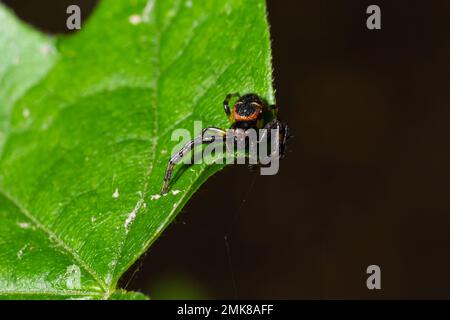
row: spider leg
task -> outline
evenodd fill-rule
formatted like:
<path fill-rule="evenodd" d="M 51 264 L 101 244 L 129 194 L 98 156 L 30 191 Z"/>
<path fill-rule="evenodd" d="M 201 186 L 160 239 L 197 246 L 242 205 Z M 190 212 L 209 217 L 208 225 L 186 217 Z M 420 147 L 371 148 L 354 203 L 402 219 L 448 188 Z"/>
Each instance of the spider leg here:
<path fill-rule="evenodd" d="M 212 143 L 215 140 L 216 136 L 222 136 L 222 137 L 226 135 L 226 131 L 219 128 L 213 127 L 202 129 L 202 133 L 195 138 L 189 141 L 176 153 L 170 158 L 164 177 L 163 184 L 161 191 L 161 195 L 167 193 L 170 180 L 171 179 L 173 170 L 176 164 L 186 155 L 190 152 L 195 145 Z M 214 134 L 209 136 L 208 134 Z"/>
<path fill-rule="evenodd" d="M 267 135 L 269 134 L 271 129 L 278 129 L 279 131 L 279 154 L 280 158 L 284 158 L 286 152 L 286 148 L 287 140 L 289 137 L 289 128 L 287 124 L 283 123 L 277 119 L 273 119 L 273 120 L 266 124 L 263 129 L 265 129 L 260 137 L 258 142 L 260 142 L 266 139 L 267 139 Z"/>
<path fill-rule="evenodd" d="M 283 135 L 282 140 L 280 144 L 281 151 L 280 154 L 281 158 L 284 158 L 286 154 L 287 144 L 287 140 L 291 137 L 290 135 L 290 131 L 288 125 L 285 123 L 283 123 Z"/>
<path fill-rule="evenodd" d="M 231 113 L 229 105 L 229 103 L 232 97 L 240 97 L 240 94 L 236 92 L 237 93 L 231 93 L 227 95 L 223 103 L 224 110 L 228 118 L 232 117 L 231 116 Z"/>

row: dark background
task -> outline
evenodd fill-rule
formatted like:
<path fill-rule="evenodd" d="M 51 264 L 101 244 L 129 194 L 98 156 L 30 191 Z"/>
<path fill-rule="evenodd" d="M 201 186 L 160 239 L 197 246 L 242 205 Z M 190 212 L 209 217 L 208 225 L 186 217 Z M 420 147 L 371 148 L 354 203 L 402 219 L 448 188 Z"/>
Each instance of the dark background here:
<path fill-rule="evenodd" d="M 450 150 L 449 146 L 450 96 L 450 1 L 326 1 L 322 0 L 280 1 L 270 0 L 268 6 L 273 44 L 273 61 L 280 116 L 289 124 L 295 137 L 289 141 L 289 153 L 276 176 L 260 176 L 243 166 L 230 166 L 210 179 L 190 201 L 175 221 L 148 252 L 122 279 L 122 286 L 130 290 L 140 290 L 155 298 L 450 298 Z M 84 18 L 96 1 L 40 1 L 10 0 L 5 2 L 14 7 L 19 16 L 50 33 L 65 32 L 66 8 L 69 4 L 80 4 Z M 366 287 L 366 267 L 372 264 L 380 265 L 382 273 L 382 291 L 369 291 Z M 382 13 L 382 30 L 371 31 L 366 28 L 366 7 L 371 4 L 380 5 Z"/>

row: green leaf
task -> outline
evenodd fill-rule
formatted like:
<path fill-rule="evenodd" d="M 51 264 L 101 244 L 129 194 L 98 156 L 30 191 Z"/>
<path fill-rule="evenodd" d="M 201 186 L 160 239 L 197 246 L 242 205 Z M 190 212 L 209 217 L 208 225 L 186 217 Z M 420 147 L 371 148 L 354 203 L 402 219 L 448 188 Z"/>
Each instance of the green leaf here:
<path fill-rule="evenodd" d="M 273 104 L 270 43 L 264 0 L 193 1 L 165 0 L 161 1 L 117 0 L 101 2 L 80 32 L 70 36 L 50 37 L 39 33 L 18 20 L 7 8 L 0 6 L 0 298 L 64 299 L 127 298 L 144 298 L 139 293 L 127 293 L 117 288 L 118 279 L 158 237 L 201 184 L 224 166 L 196 165 L 182 173 L 171 186 L 172 192 L 158 199 L 151 196 L 159 193 L 169 154 L 178 141 L 170 141 L 173 129 L 186 128 L 192 133 L 194 120 L 202 121 L 203 126 L 228 126 L 221 103 L 228 92 L 256 92 Z"/>

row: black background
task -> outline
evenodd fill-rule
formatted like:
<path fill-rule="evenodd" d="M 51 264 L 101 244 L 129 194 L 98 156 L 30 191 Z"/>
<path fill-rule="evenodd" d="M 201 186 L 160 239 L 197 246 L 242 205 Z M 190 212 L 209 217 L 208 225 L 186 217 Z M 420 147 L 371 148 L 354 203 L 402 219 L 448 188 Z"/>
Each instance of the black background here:
<path fill-rule="evenodd" d="M 270 0 L 268 6 L 273 44 L 273 63 L 280 116 L 289 124 L 295 137 L 289 141 L 289 152 L 277 176 L 260 176 L 243 166 L 230 166 L 210 179 L 189 202 L 177 219 L 151 248 L 122 279 L 122 287 L 147 293 L 155 298 L 450 298 L 450 200 L 450 150 L 449 146 L 450 96 L 450 2 L 446 0 L 420 1 L 339 1 L 327 0 L 280 1 Z M 69 4 L 79 4 L 85 17 L 96 1 L 42 1 L 10 0 L 5 2 L 14 7 L 19 16 L 50 33 L 65 32 L 66 8 Z M 372 264 L 380 265 L 382 272 L 382 291 L 369 291 L 366 287 L 366 267 Z M 379 4 L 382 14 L 382 30 L 371 31 L 366 28 L 366 7 L 371 4 Z"/>

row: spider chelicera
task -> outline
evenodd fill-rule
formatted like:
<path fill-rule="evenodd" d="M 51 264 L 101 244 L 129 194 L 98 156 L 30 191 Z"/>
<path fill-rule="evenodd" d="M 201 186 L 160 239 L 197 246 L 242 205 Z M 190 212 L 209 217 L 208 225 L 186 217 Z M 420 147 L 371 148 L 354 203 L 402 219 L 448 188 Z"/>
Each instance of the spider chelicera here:
<path fill-rule="evenodd" d="M 210 127 L 203 129 L 200 135 L 186 143 L 182 149 L 174 154 L 170 159 L 165 174 L 161 194 L 167 193 L 174 166 L 198 144 L 208 144 L 214 142 L 217 137 L 221 137 L 224 141 L 229 133 L 233 134 L 234 137 L 241 136 L 249 129 L 267 129 L 267 132 L 272 129 L 278 130 L 279 144 L 279 157 L 283 159 L 286 149 L 286 142 L 289 137 L 289 130 L 288 126 L 277 119 L 278 108 L 274 105 L 269 106 L 265 100 L 255 94 L 251 93 L 241 96 L 237 93 L 233 93 L 227 95 L 223 103 L 224 110 L 231 124 L 230 130 L 226 130 L 215 127 Z M 229 102 L 234 97 L 239 97 L 230 111 Z M 260 136 L 258 143 L 264 138 Z"/>

